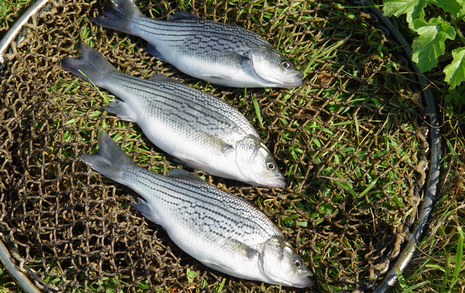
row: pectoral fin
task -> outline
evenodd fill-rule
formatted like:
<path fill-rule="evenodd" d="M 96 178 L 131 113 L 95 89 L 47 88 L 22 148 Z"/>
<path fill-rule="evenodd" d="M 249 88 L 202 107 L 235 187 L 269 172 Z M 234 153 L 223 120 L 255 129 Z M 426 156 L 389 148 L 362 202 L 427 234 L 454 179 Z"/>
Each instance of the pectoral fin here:
<path fill-rule="evenodd" d="M 210 145 L 217 150 L 218 150 L 215 156 L 221 155 L 226 157 L 230 156 L 232 151 L 234 151 L 234 147 L 221 139 L 215 136 L 203 133 L 199 134 L 199 136 L 202 136 L 200 140 L 208 142 L 208 145 Z M 178 163 L 180 163 L 192 168 L 200 170 L 210 169 L 211 165 L 211 157 L 200 159 L 199 158 L 195 159 L 178 153 L 172 155 L 176 158 L 174 160 Z"/>
<path fill-rule="evenodd" d="M 222 264 L 215 264 L 207 262 L 203 261 L 205 262 L 201 262 L 206 266 L 209 267 L 217 271 L 222 272 L 228 274 L 234 275 L 235 270 L 229 267 Z"/>
<path fill-rule="evenodd" d="M 233 150 L 234 150 L 234 147 L 228 144 L 224 143 L 223 145 L 222 143 L 221 149 L 222 153 L 226 155 Z"/>
<path fill-rule="evenodd" d="M 247 259 L 251 259 L 258 255 L 258 251 L 253 248 L 250 246 L 240 241 L 233 239 L 227 239 L 229 240 L 225 241 L 224 245 L 228 247 L 229 250 L 233 251 L 237 254 L 238 254 Z"/>
<path fill-rule="evenodd" d="M 225 251 L 232 252 L 234 256 L 231 257 L 238 259 L 241 259 L 245 261 L 251 260 L 259 255 L 258 251 L 246 244 L 237 240 L 231 239 L 226 239 L 223 244 L 223 250 Z M 210 261 L 203 260 L 202 263 L 211 268 L 221 272 L 229 274 L 234 276 L 238 275 L 234 267 L 231 267 L 224 263 L 216 262 L 214 263 Z"/>
<path fill-rule="evenodd" d="M 223 80 L 230 80 L 232 79 L 231 76 L 212 75 L 203 75 L 203 76 L 205 79 L 218 81 Z"/>

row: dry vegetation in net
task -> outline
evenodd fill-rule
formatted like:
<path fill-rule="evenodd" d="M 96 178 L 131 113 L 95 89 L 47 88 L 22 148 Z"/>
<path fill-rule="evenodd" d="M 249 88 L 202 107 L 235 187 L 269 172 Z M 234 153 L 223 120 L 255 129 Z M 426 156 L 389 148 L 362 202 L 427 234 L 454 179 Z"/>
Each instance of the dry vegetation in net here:
<path fill-rule="evenodd" d="M 77 156 L 82 152 L 95 153 L 99 131 L 106 131 L 138 165 L 163 174 L 178 166 L 174 160 L 150 143 L 135 124 L 123 121 L 101 109 L 113 97 L 59 68 L 56 63 L 66 56 L 79 57 L 79 43 L 83 42 L 95 48 L 122 72 L 143 78 L 158 74 L 168 75 L 189 85 L 211 93 L 226 101 L 245 115 L 256 128 L 273 154 L 287 181 L 286 189 L 258 188 L 195 171 L 210 183 L 244 198 L 258 207 L 276 224 L 315 274 L 313 290 L 335 291 L 374 288 L 399 252 L 415 220 L 425 178 L 428 126 L 422 119 L 423 108 L 412 75 L 379 29 L 372 27 L 360 12 L 331 1 L 221 1 L 189 2 L 145 1 L 137 3 L 146 16 L 163 19 L 180 7 L 204 18 L 227 23 L 235 23 L 259 33 L 290 58 L 305 75 L 305 85 L 296 89 L 232 89 L 213 86 L 187 76 L 144 52 L 145 42 L 137 38 L 100 27 L 89 21 L 106 7 L 106 1 L 54 1 L 49 8 L 27 32 L 25 42 L 13 45 L 1 82 L 0 99 L 0 233 L 18 261 L 29 267 L 29 275 L 34 276 L 51 291 L 164 292 L 198 291 L 219 292 L 293 292 L 297 290 L 237 279 L 206 268 L 174 245 L 163 229 L 143 218 L 129 203 L 137 201 L 137 194 L 89 169 Z M 16 18 L 19 12 L 14 12 L 9 18 Z"/>

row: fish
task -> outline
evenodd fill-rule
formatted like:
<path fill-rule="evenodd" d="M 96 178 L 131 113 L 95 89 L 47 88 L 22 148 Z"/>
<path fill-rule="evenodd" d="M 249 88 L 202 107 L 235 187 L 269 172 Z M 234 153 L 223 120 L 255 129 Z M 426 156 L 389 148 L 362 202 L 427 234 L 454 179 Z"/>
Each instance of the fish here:
<path fill-rule="evenodd" d="M 290 60 L 277 51 L 270 43 L 254 32 L 236 25 L 225 24 L 204 19 L 180 9 L 170 16 L 168 21 L 159 20 L 145 17 L 132 0 L 112 0 L 111 4 L 104 10 L 103 14 L 91 20 L 98 25 L 142 38 L 148 42 L 146 51 L 160 60 L 169 63 L 185 74 L 195 77 L 220 86 L 244 88 L 260 88 L 267 87 L 290 88 L 303 86 L 303 75 Z"/>
<path fill-rule="evenodd" d="M 302 259 L 294 250 L 271 220 L 255 207 L 244 199 L 210 185 L 198 177 L 182 169 L 174 169 L 164 176 L 138 166 L 126 155 L 107 133 L 101 132 L 98 144 L 99 149 L 96 154 L 81 154 L 80 159 L 91 168 L 103 175 L 134 190 L 141 198 L 131 205 L 149 220 L 165 229 L 173 242 L 185 252 L 209 268 L 240 278 L 279 285 L 302 288 L 312 286 L 312 281 L 309 277 L 314 276 Z"/>
<path fill-rule="evenodd" d="M 94 85 L 104 88 L 119 97 L 103 108 L 124 120 L 137 123 L 149 140 L 162 150 L 176 158 L 189 167 L 201 170 L 215 176 L 232 179 L 256 186 L 265 187 L 284 188 L 286 184 L 285 177 L 281 174 L 274 158 L 252 125 L 239 111 L 213 95 L 191 88 L 174 79 L 161 75 L 156 75 L 150 79 L 142 79 L 121 73 L 107 61 L 103 55 L 86 44 L 81 44 L 81 58 L 64 58 L 59 64 L 62 68 L 85 80 L 90 80 Z"/>

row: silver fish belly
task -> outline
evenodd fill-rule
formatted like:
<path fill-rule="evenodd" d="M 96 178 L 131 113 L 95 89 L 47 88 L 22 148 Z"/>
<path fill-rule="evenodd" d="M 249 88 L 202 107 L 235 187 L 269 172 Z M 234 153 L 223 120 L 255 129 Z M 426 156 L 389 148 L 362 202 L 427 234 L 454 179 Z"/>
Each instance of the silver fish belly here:
<path fill-rule="evenodd" d="M 60 64 L 63 69 L 70 71 L 80 77 L 108 90 L 120 98 L 113 101 L 103 109 L 117 115 L 124 120 L 136 122 L 148 138 L 161 149 L 182 161 L 187 165 L 217 176 L 228 178 L 259 186 L 281 188 L 285 186 L 285 181 L 279 170 L 275 161 L 255 130 L 243 115 L 235 109 L 216 97 L 188 87 L 177 81 L 163 76 L 156 76 L 149 81 L 120 73 L 99 53 L 83 43 L 81 47 L 82 58 L 65 58 Z"/>
<path fill-rule="evenodd" d="M 210 268 L 241 278 L 274 284 L 297 287 L 309 287 L 312 283 L 309 278 L 312 274 L 272 222 L 262 213 L 247 201 L 209 185 L 197 177 L 181 169 L 176 169 L 167 175 L 163 176 L 137 166 L 115 143 L 106 133 L 102 133 L 99 142 L 99 151 L 96 155 L 81 154 L 81 160 L 96 171 L 132 189 L 144 198 L 132 205 L 147 218 L 165 229 L 172 240 L 184 251 Z"/>
<path fill-rule="evenodd" d="M 281 54 L 269 43 L 254 32 L 237 26 L 215 22 L 199 18 L 185 11 L 179 11 L 172 15 L 169 21 L 162 21 L 145 17 L 131 0 L 113 0 L 109 7 L 105 10 L 103 15 L 92 19 L 97 24 L 143 38 L 149 43 L 146 51 L 163 61 L 171 64 L 186 74 L 223 86 L 247 88 L 262 87 L 274 87 L 291 88 L 301 86 L 303 76 L 288 59 Z"/>

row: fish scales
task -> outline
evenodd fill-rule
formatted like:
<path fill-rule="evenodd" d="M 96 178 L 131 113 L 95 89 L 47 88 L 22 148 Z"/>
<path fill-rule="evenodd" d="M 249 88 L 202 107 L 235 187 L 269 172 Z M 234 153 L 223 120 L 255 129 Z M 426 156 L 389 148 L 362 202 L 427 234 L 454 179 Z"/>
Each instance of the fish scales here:
<path fill-rule="evenodd" d="M 256 33 L 238 26 L 211 21 L 197 17 L 185 11 L 177 11 L 166 21 L 149 18 L 144 16 L 132 0 L 114 0 L 102 14 L 92 20 L 97 24 L 143 38 L 148 42 L 146 51 L 162 61 L 170 63 L 184 73 L 219 85 L 244 88 L 280 87 L 289 88 L 298 87 L 302 85 L 303 74 L 293 65 L 291 61 L 278 52 L 272 45 Z"/>
<path fill-rule="evenodd" d="M 82 57 L 74 59 L 66 57 L 60 64 L 63 68 L 84 79 L 92 81 L 95 85 L 107 89 L 118 97 L 102 109 L 115 114 L 125 120 L 137 123 L 145 134 L 156 146 L 180 160 L 187 165 L 214 175 L 237 180 L 259 186 L 283 188 L 286 184 L 271 154 L 253 127 L 241 113 L 225 102 L 211 95 L 184 85 L 178 81 L 164 76 L 156 75 L 148 80 L 134 77 L 118 72 L 101 54 L 83 43 L 81 49 Z"/>
<path fill-rule="evenodd" d="M 153 203 L 153 212 L 157 215 L 158 223 L 162 226 L 173 225 L 173 218 L 181 229 L 189 229 L 191 235 L 211 235 L 207 238 L 235 239 L 254 247 L 265 239 L 274 235 L 281 236 L 280 232 L 269 219 L 259 212 L 249 203 L 236 196 L 219 190 L 209 185 L 189 180 L 175 180 L 169 177 L 155 176 L 153 172 L 139 167 L 124 171 L 125 184 L 139 194 L 150 194 L 150 198 L 145 198 Z M 164 219 L 169 219 L 170 223 L 166 223 Z M 215 242 L 222 242 L 216 239 Z"/>
<path fill-rule="evenodd" d="M 171 44 L 172 47 L 177 47 L 183 52 L 187 53 L 199 49 L 205 50 L 205 58 L 209 58 L 208 51 L 214 52 L 233 51 L 242 54 L 249 50 L 251 47 L 260 46 L 272 47 L 269 43 L 255 34 L 234 25 L 227 26 L 197 18 L 175 21 L 160 21 L 148 18 L 139 18 L 135 20 L 137 23 L 136 28 L 140 30 L 140 37 L 147 38 L 160 37 L 160 40 L 167 42 L 177 42 L 178 44 Z"/>
<path fill-rule="evenodd" d="M 251 135 L 259 139 L 259 135 L 242 114 L 224 102 L 201 92 L 172 82 L 161 82 L 151 83 L 141 79 L 115 72 L 108 76 L 108 87 L 116 96 L 127 96 L 131 95 L 130 99 L 137 100 L 137 107 L 143 110 L 148 119 L 155 119 L 160 122 L 168 123 L 169 120 L 173 123 L 190 129 L 190 131 L 201 132 L 205 134 L 216 136 L 226 141 L 231 140 L 233 136 Z M 179 123 L 179 121 L 184 121 L 188 123 Z"/>
<path fill-rule="evenodd" d="M 184 251 L 210 268 L 238 277 L 275 284 L 299 287 L 309 287 L 312 283 L 308 277 L 312 274 L 282 235 L 276 226 L 261 212 L 248 202 L 236 196 L 213 187 L 196 176 L 181 169 L 175 169 L 163 176 L 137 166 L 115 143 L 105 132 L 100 135 L 98 154 L 92 155 L 85 154 L 80 156 L 81 160 L 96 171 L 134 190 L 143 198 L 131 204 L 150 220 L 164 228 L 173 242 Z"/>

